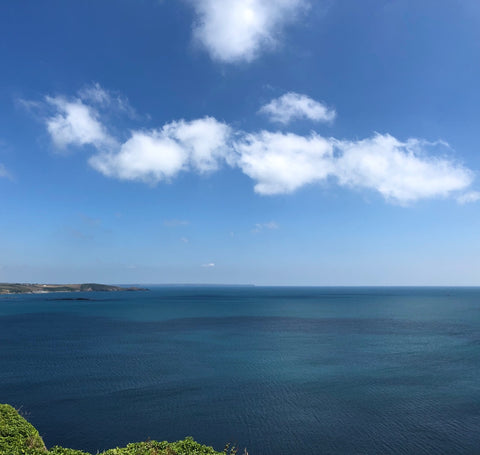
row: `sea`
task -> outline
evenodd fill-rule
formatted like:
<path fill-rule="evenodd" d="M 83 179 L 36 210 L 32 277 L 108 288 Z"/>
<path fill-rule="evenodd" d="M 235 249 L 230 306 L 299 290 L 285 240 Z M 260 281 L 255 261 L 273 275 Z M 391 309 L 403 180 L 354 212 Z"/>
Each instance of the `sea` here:
<path fill-rule="evenodd" d="M 148 439 L 173 441 L 189 436 L 220 451 L 228 443 L 251 455 L 480 454 L 480 288 L 343 287 L 151 286 L 147 292 L 70 293 L 0 296 L 0 402 L 14 405 L 38 429 L 48 447 L 58 445 L 96 453 L 106 449 Z"/>

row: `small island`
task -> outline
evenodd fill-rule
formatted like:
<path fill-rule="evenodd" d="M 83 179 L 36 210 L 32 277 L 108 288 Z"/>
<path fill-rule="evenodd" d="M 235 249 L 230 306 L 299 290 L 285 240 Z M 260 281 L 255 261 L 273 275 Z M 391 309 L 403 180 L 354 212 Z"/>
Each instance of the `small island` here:
<path fill-rule="evenodd" d="M 149 291 L 145 288 L 135 287 L 124 287 L 101 284 L 94 283 L 74 284 L 43 284 L 21 283 L 0 283 L 0 295 L 11 294 L 37 294 L 61 292 L 107 292 L 130 291 Z"/>

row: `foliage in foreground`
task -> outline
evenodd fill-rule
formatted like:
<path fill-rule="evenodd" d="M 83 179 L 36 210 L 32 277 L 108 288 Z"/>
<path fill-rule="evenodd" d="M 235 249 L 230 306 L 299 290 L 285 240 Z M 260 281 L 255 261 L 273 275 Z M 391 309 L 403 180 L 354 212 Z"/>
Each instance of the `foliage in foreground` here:
<path fill-rule="evenodd" d="M 0 455 L 91 455 L 85 452 L 55 446 L 48 451 L 37 430 L 11 406 L 6 404 L 0 404 Z M 98 455 L 223 455 L 236 453 L 235 449 L 227 449 L 222 452 L 217 452 L 212 447 L 201 445 L 189 437 L 183 440 L 171 443 L 167 442 L 149 441 L 129 444 L 125 447 L 110 449 Z"/>

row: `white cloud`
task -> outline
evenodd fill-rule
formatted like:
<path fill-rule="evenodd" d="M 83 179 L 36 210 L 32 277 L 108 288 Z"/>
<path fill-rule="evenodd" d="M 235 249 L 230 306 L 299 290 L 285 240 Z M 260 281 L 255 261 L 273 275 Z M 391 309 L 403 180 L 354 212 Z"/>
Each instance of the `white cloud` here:
<path fill-rule="evenodd" d="M 252 229 L 253 234 L 254 233 L 259 233 L 266 229 L 267 230 L 274 230 L 279 229 L 279 225 L 275 222 L 273 221 L 269 221 L 271 222 L 263 223 L 256 223 L 254 229 Z"/>
<path fill-rule="evenodd" d="M 117 111 L 133 118 L 139 117 L 138 116 L 135 110 L 130 104 L 128 99 L 120 94 L 104 89 L 99 83 L 95 82 L 82 88 L 78 93 L 79 98 L 86 103 L 94 105 L 98 108 L 103 109 L 108 109 L 111 111 Z"/>
<path fill-rule="evenodd" d="M 439 197 L 455 197 L 460 204 L 480 200 L 480 193 L 471 189 L 474 178 L 473 172 L 450 159 L 432 152 L 432 148 L 449 147 L 444 142 L 430 143 L 424 140 L 410 139 L 403 142 L 388 134 L 377 134 L 362 140 L 349 141 L 323 137 L 315 133 L 304 135 L 289 133 L 264 131 L 249 133 L 236 130 L 212 117 L 206 117 L 189 121 L 182 120 L 170 122 L 158 129 L 131 131 L 129 139 L 122 143 L 113 137 L 101 121 L 99 112 L 85 101 L 96 99 L 95 103 L 104 103 L 105 95 L 100 86 L 93 86 L 91 94 L 70 101 L 63 97 L 47 97 L 48 106 L 56 111 L 44 120 L 54 143 L 59 147 L 92 145 L 97 151 L 89 160 L 92 167 L 105 175 L 124 180 L 134 180 L 154 184 L 160 181 L 170 181 L 181 172 L 188 171 L 202 174 L 215 171 L 223 164 L 238 168 L 255 182 L 254 189 L 258 194 L 267 195 L 291 193 L 309 184 L 329 183 L 351 188 L 376 191 L 389 201 L 401 204 L 407 204 L 423 199 Z M 0 165 L 0 176 L 8 175 L 5 168 Z M 272 227 L 259 224 L 255 229 L 267 229 Z"/>
<path fill-rule="evenodd" d="M 473 178 L 472 172 L 448 159 L 436 157 L 432 157 L 427 154 L 428 146 L 432 144 L 414 139 L 402 142 L 390 135 L 383 135 L 377 134 L 370 138 L 358 141 L 333 141 L 336 147 L 340 153 L 335 163 L 334 173 L 340 184 L 357 188 L 363 187 L 375 190 L 382 194 L 385 198 L 403 204 L 426 198 L 439 197 L 446 197 L 454 192 L 464 190 L 471 185 Z"/>
<path fill-rule="evenodd" d="M 185 166 L 187 158 L 182 147 L 176 142 L 168 137 L 164 137 L 160 131 L 154 131 L 144 132 L 139 131 L 133 132 L 130 139 L 121 145 L 119 152 L 104 153 L 91 157 L 89 161 L 94 168 L 105 175 L 127 180 L 140 180 L 153 183 L 163 180 L 168 180 L 173 177 Z"/>
<path fill-rule="evenodd" d="M 204 46 L 212 58 L 223 62 L 251 61 L 263 50 L 275 47 L 284 25 L 297 19 L 300 9 L 307 3 L 303 0 L 191 0 L 197 16 L 193 29 L 195 39 Z"/>
<path fill-rule="evenodd" d="M 313 133 L 307 137 L 289 133 L 263 131 L 256 134 L 247 134 L 234 144 L 239 155 L 237 163 L 244 173 L 257 182 L 254 188 L 257 193 L 266 195 L 290 193 L 308 184 L 335 180 L 338 184 L 356 189 L 365 188 L 379 192 L 386 199 L 403 205 L 420 199 L 438 197 L 446 197 L 465 190 L 471 185 L 473 178 L 472 172 L 448 159 L 428 155 L 429 142 L 412 139 L 402 142 L 391 136 L 377 134 L 370 138 L 357 141 L 344 141 L 323 137 Z"/>
<path fill-rule="evenodd" d="M 185 220 L 173 219 L 169 219 L 171 220 L 166 220 L 163 222 L 164 226 L 171 227 L 173 227 L 186 226 L 190 224 L 189 221 Z"/>
<path fill-rule="evenodd" d="M 63 149 L 70 145 L 79 146 L 90 144 L 100 149 L 114 145 L 114 141 L 110 136 L 98 118 L 98 113 L 90 106 L 84 104 L 81 100 L 77 99 L 70 101 L 62 97 L 46 97 L 46 101 L 57 110 L 54 115 L 46 119 L 47 129 L 54 143 L 58 148 Z"/>
<path fill-rule="evenodd" d="M 205 118 L 195 120 L 188 122 L 182 120 L 165 125 L 164 129 L 165 135 L 175 139 L 187 152 L 191 161 L 191 165 L 198 171 L 202 173 L 216 170 L 219 165 L 219 161 L 224 159 L 228 161 L 232 159 L 230 149 L 226 144 L 231 133 L 230 127 L 222 123 L 211 117 L 203 117 Z"/>
<path fill-rule="evenodd" d="M 10 178 L 10 173 L 9 173 L 4 165 L 0 163 L 0 177 Z"/>
<path fill-rule="evenodd" d="M 94 83 L 84 87 L 79 91 L 79 97 L 83 100 L 87 102 L 91 102 L 98 105 L 106 105 L 111 103 L 112 98 L 109 92 L 102 88 L 99 83 Z"/>
<path fill-rule="evenodd" d="M 134 131 L 129 139 L 121 145 L 118 152 L 101 153 L 90 158 L 90 164 L 105 175 L 127 180 L 138 180 L 151 183 L 156 183 L 163 180 L 169 180 L 177 175 L 181 170 L 192 170 L 202 173 L 217 170 L 220 161 L 228 159 L 229 150 L 227 144 L 231 129 L 226 125 L 210 117 L 206 117 L 188 122 L 183 120 L 166 124 L 161 130 L 141 131 Z"/>
<path fill-rule="evenodd" d="M 324 104 L 314 100 L 308 96 L 292 92 L 289 92 L 278 98 L 274 99 L 269 103 L 263 106 L 259 111 L 269 117 L 271 121 L 278 122 L 286 124 L 293 120 L 303 118 L 319 122 L 330 122 L 334 120 L 336 116 L 335 110 L 330 108 Z"/>
<path fill-rule="evenodd" d="M 476 191 L 471 191 L 460 195 L 457 199 L 457 200 L 460 204 L 464 204 L 477 202 L 480 198 L 480 192 Z"/>
<path fill-rule="evenodd" d="M 118 147 L 118 143 L 108 132 L 106 127 L 102 121 L 100 113 L 106 114 L 104 111 L 120 113 L 131 118 L 137 117 L 135 111 L 130 105 L 127 98 L 104 89 L 97 82 L 85 87 L 78 92 L 78 97 L 70 99 L 60 96 L 48 96 L 44 99 L 50 111 L 53 107 L 53 112 L 43 118 L 55 146 L 60 149 L 64 149 L 69 146 L 77 146 L 92 145 L 101 151 L 111 150 Z M 42 111 L 46 104 L 30 101 L 20 100 L 21 105 L 30 110 Z"/>
<path fill-rule="evenodd" d="M 211 268 L 215 267 L 215 263 L 211 262 L 210 263 L 206 263 L 201 265 L 202 267 L 207 268 Z"/>
<path fill-rule="evenodd" d="M 262 194 L 271 194 L 290 193 L 304 185 L 325 179 L 332 171 L 333 147 L 329 140 L 315 134 L 305 137 L 293 134 L 275 133 L 263 131 L 257 134 L 247 134 L 240 140 L 236 142 L 235 147 L 239 155 L 238 160 L 238 165 L 244 173 L 256 181 L 255 192 Z"/>

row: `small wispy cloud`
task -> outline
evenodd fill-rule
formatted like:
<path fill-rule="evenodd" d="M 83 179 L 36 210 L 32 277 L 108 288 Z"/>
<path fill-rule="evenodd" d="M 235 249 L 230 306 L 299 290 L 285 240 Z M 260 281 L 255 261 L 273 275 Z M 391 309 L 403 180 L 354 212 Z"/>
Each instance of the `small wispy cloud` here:
<path fill-rule="evenodd" d="M 85 214 L 80 214 L 80 217 L 83 223 L 91 227 L 99 227 L 102 223 L 101 219 L 92 217 Z"/>
<path fill-rule="evenodd" d="M 0 163 L 0 178 L 6 178 L 10 179 L 12 178 L 11 175 L 7 169 L 4 165 Z"/>
<path fill-rule="evenodd" d="M 72 222 L 72 223 L 64 226 L 63 233 L 70 238 L 83 241 L 96 241 L 97 239 L 111 234 L 111 230 L 104 227 L 101 219 L 90 216 L 84 213 L 79 213 Z"/>
<path fill-rule="evenodd" d="M 201 265 L 201 267 L 206 268 L 212 268 L 216 266 L 216 264 L 212 262 L 208 263 L 206 263 Z"/>
<path fill-rule="evenodd" d="M 260 108 L 259 112 L 269 117 L 270 121 L 287 124 L 293 120 L 300 119 L 306 119 L 318 122 L 332 122 L 336 116 L 336 111 L 325 104 L 314 100 L 306 95 L 300 94 L 293 92 L 289 92 L 278 98 L 274 99 Z"/>
<path fill-rule="evenodd" d="M 164 220 L 163 225 L 169 227 L 175 227 L 186 226 L 190 224 L 190 222 L 186 220 L 176 219 L 171 219 L 167 220 Z"/>
<path fill-rule="evenodd" d="M 275 222 L 273 221 L 269 221 L 271 222 L 263 223 L 256 223 L 254 228 L 252 230 L 253 233 L 259 233 L 265 230 L 274 230 L 279 229 L 279 225 Z"/>
<path fill-rule="evenodd" d="M 91 84 L 84 86 L 78 93 L 78 97 L 83 101 L 102 109 L 107 109 L 111 112 L 117 112 L 125 114 L 131 118 L 137 118 L 138 116 L 137 112 L 131 105 L 128 99 L 119 93 L 104 89 L 97 81 Z"/>
<path fill-rule="evenodd" d="M 180 240 L 181 242 L 186 244 L 189 243 L 189 239 L 186 237 L 181 237 Z"/>
<path fill-rule="evenodd" d="M 89 101 L 95 104 L 104 106 L 110 104 L 112 100 L 112 96 L 110 94 L 107 90 L 103 89 L 99 83 L 95 82 L 95 83 L 86 86 L 81 89 L 78 93 L 80 98 L 85 101 Z"/>
<path fill-rule="evenodd" d="M 472 203 L 476 202 L 480 200 L 480 192 L 476 191 L 472 191 L 464 194 L 463 194 L 457 198 L 457 201 L 461 204 L 465 204 Z"/>
<path fill-rule="evenodd" d="M 44 105 L 43 103 L 39 101 L 29 100 L 21 98 L 17 98 L 15 101 L 15 105 L 18 107 L 23 109 L 33 114 L 35 114 L 43 109 Z"/>
<path fill-rule="evenodd" d="M 84 231 L 84 230 L 69 226 L 65 226 L 63 229 L 65 235 L 73 239 L 83 241 L 93 241 L 95 238 L 94 234 L 87 232 Z"/>

